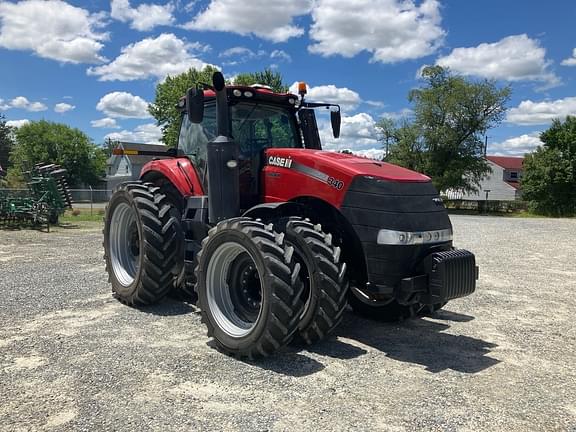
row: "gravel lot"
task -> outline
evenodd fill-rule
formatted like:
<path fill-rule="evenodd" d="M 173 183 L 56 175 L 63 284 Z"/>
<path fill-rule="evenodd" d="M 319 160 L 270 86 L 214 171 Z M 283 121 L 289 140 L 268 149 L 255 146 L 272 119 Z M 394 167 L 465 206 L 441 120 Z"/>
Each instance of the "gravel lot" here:
<path fill-rule="evenodd" d="M 453 217 L 457 246 L 475 251 L 481 272 L 477 294 L 452 302 L 434 317 L 411 320 L 396 324 L 384 324 L 357 318 L 349 312 L 335 337 L 310 349 L 290 348 L 281 355 L 259 362 L 239 362 L 212 349 L 194 307 L 170 300 L 143 310 L 127 308 L 112 298 L 104 271 L 100 229 L 63 229 L 49 234 L 31 231 L 0 231 L 0 430 L 280 430 L 444 430 L 453 431 L 504 430 L 576 430 L 576 240 L 576 220 L 526 219 L 461 216 Z"/>

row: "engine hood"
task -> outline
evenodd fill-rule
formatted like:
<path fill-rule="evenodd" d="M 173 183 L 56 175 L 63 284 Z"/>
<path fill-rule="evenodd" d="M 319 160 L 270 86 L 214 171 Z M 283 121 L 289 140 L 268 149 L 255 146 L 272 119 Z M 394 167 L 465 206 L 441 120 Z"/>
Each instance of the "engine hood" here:
<path fill-rule="evenodd" d="M 296 163 L 321 172 L 338 173 L 346 177 L 351 178 L 358 176 L 368 176 L 396 182 L 429 182 L 430 178 L 417 172 L 388 163 L 341 153 L 318 150 L 300 149 L 290 149 L 288 148 L 276 149 L 271 148 L 266 151 L 267 163 L 271 165 L 284 166 L 281 164 L 291 164 Z"/>

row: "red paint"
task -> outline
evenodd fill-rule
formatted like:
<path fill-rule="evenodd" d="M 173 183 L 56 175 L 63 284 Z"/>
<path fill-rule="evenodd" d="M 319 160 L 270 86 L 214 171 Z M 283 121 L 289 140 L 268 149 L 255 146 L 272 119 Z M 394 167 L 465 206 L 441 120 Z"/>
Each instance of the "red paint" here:
<path fill-rule="evenodd" d="M 285 168 L 266 164 L 262 172 L 263 202 L 282 202 L 292 200 L 301 197 L 312 197 L 320 199 L 336 207 L 340 207 L 349 186 L 354 178 L 359 175 L 371 176 L 390 181 L 401 182 L 426 182 L 431 181 L 429 177 L 407 169 L 390 164 L 345 154 L 316 150 L 285 148 L 281 149 L 267 149 L 265 157 L 267 162 L 271 156 L 292 159 L 292 168 Z M 144 166 L 141 173 L 141 178 L 151 172 L 158 172 L 167 178 L 180 192 L 184 197 L 201 195 L 205 194 L 196 172 L 190 161 L 186 158 L 168 159 L 151 161 Z M 335 182 L 342 182 L 341 190 L 325 182 L 293 168 L 295 163 L 314 169 L 333 178 Z M 183 171 L 187 173 L 188 181 Z"/>
<path fill-rule="evenodd" d="M 168 179 L 178 190 L 184 197 L 193 196 L 204 195 L 202 185 L 198 177 L 197 173 L 189 159 L 185 158 L 174 158 L 172 159 L 156 160 L 146 163 L 141 171 L 140 178 L 144 177 L 147 173 L 154 172 L 158 172 Z M 184 171 L 188 175 L 184 176 Z"/>
<path fill-rule="evenodd" d="M 327 183 L 305 174 L 292 168 L 286 168 L 270 165 L 264 167 L 262 175 L 264 202 L 280 202 L 292 200 L 301 197 L 313 197 L 321 199 L 336 207 L 340 207 L 347 189 L 354 177 L 360 175 L 371 176 L 390 181 L 399 182 L 429 182 L 430 178 L 422 174 L 391 164 L 345 154 L 316 150 L 282 148 L 284 149 L 267 149 L 266 154 L 266 160 L 272 156 L 283 158 L 291 158 L 293 162 L 312 168 L 344 183 L 342 189 L 337 189 Z"/>

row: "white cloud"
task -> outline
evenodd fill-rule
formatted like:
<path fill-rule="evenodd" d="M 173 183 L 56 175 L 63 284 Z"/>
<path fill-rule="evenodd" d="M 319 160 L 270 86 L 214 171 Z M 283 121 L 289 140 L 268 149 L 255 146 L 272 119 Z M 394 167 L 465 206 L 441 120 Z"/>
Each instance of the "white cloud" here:
<path fill-rule="evenodd" d="M 340 104 L 343 111 L 350 111 L 355 109 L 360 103 L 361 99 L 358 93 L 345 87 L 340 88 L 333 85 L 322 85 L 313 87 L 307 86 L 308 91 L 306 97 L 310 101 Z M 289 91 L 294 94 L 298 94 L 298 82 L 295 82 L 290 86 Z"/>
<path fill-rule="evenodd" d="M 273 50 L 270 54 L 264 50 L 260 50 L 254 51 L 248 48 L 241 46 L 237 46 L 225 50 L 220 53 L 218 57 L 228 59 L 222 63 L 225 66 L 233 66 L 245 63 L 250 60 L 259 59 L 266 57 L 281 62 L 291 62 L 292 60 L 291 56 L 283 50 Z M 279 66 L 276 64 L 269 66 L 273 69 Z"/>
<path fill-rule="evenodd" d="M 106 60 L 99 53 L 103 47 L 102 41 L 107 39 L 107 34 L 96 31 L 102 26 L 103 14 L 90 14 L 87 10 L 73 6 L 61 0 L 27 0 L 16 3 L 0 2 L 0 46 L 9 49 L 31 51 L 35 52 L 38 56 L 63 62 L 78 63 L 99 63 Z"/>
<path fill-rule="evenodd" d="M 364 101 L 364 103 L 370 106 L 377 108 L 382 108 L 386 105 L 381 101 L 368 100 Z"/>
<path fill-rule="evenodd" d="M 534 102 L 530 100 L 523 101 L 516 107 L 509 109 L 506 119 L 507 122 L 522 125 L 528 125 L 549 124 L 552 120 L 557 118 L 562 119 L 569 115 L 576 115 L 576 97 L 566 97 L 566 98 L 550 101 Z"/>
<path fill-rule="evenodd" d="M 338 151 L 348 149 L 355 153 L 363 151 L 367 151 L 380 148 L 381 146 L 377 139 L 377 133 L 374 119 L 368 113 L 359 113 L 353 116 L 342 116 L 341 133 L 338 139 L 333 137 L 331 126 L 329 121 L 323 122 L 319 122 L 319 131 L 324 150 L 334 150 Z"/>
<path fill-rule="evenodd" d="M 365 50 L 372 53 L 371 62 L 391 63 L 420 58 L 434 53 L 443 42 L 445 32 L 441 26 L 440 6 L 437 0 L 424 0 L 418 7 L 412 1 L 394 0 L 317 0 L 312 11 L 313 23 L 310 32 L 310 38 L 316 42 L 308 48 L 310 52 L 320 54 L 324 56 L 339 55 L 346 57 L 352 57 Z"/>
<path fill-rule="evenodd" d="M 212 0 L 207 8 L 184 27 L 191 30 L 205 30 L 231 32 L 243 35 L 253 34 L 261 38 L 276 42 L 283 42 L 293 37 L 301 36 L 305 31 L 293 23 L 293 17 L 307 14 L 311 7 L 311 0 L 294 0 L 290 1 L 280 0 L 253 0 L 245 2 L 234 0 Z"/>
<path fill-rule="evenodd" d="M 539 132 L 534 132 L 530 134 L 523 134 L 523 135 L 507 139 L 502 142 L 489 144 L 489 154 L 498 155 L 521 156 L 525 154 L 534 151 L 538 146 L 543 144 L 539 138 Z"/>
<path fill-rule="evenodd" d="M 388 112 L 386 112 L 382 113 L 381 116 L 392 120 L 399 120 L 412 117 L 414 113 L 412 109 L 408 108 L 404 108 L 398 111 Z"/>
<path fill-rule="evenodd" d="M 64 113 L 71 110 L 75 109 L 75 106 L 67 103 L 59 103 L 54 106 L 54 111 L 58 113 Z"/>
<path fill-rule="evenodd" d="M 97 128 L 118 129 L 119 127 L 115 119 L 107 117 L 100 119 L 91 121 L 91 126 L 95 128 Z"/>
<path fill-rule="evenodd" d="M 271 52 L 270 57 L 277 60 L 282 61 L 289 63 L 292 61 L 292 57 L 289 54 L 282 50 L 275 50 Z"/>
<path fill-rule="evenodd" d="M 176 75 L 186 71 L 190 68 L 202 69 L 209 65 L 196 57 L 192 51 L 204 51 L 206 47 L 198 43 L 188 43 L 178 38 L 173 34 L 162 34 L 155 38 L 147 38 L 122 48 L 122 53 L 109 64 L 88 68 L 88 75 L 99 76 L 99 81 L 110 81 L 114 80 L 127 81 L 155 77 L 163 80 L 167 75 Z"/>
<path fill-rule="evenodd" d="M 111 0 L 111 17 L 120 21 L 130 23 L 130 28 L 141 31 L 148 31 L 157 26 L 170 25 L 174 23 L 174 16 L 173 18 L 174 6 L 171 2 L 164 5 L 146 4 L 142 4 L 135 8 L 130 6 L 129 0 Z"/>
<path fill-rule="evenodd" d="M 352 153 L 357 156 L 361 156 L 366 158 L 378 160 L 382 160 L 384 156 L 386 150 L 377 148 L 370 148 L 372 149 L 363 150 L 359 150 Z"/>
<path fill-rule="evenodd" d="M 47 110 L 47 106 L 40 102 L 33 102 L 29 101 L 25 96 L 19 96 L 6 103 L 5 104 L 1 98 L 0 101 L 0 110 L 7 110 L 12 108 L 21 109 L 32 112 L 36 112 L 43 111 Z"/>
<path fill-rule="evenodd" d="M 574 48 L 572 54 L 572 56 L 562 61 L 561 64 L 565 66 L 576 66 L 576 48 Z"/>
<path fill-rule="evenodd" d="M 144 99 L 126 92 L 114 92 L 104 95 L 97 104 L 96 109 L 103 112 L 110 117 L 115 118 L 149 118 L 150 116 L 147 110 L 148 104 Z"/>
<path fill-rule="evenodd" d="M 438 59 L 437 64 L 447 67 L 460 74 L 478 76 L 486 78 L 513 81 L 539 81 L 547 83 L 547 87 L 558 85 L 561 81 L 554 73 L 549 71 L 550 61 L 546 59 L 546 51 L 537 40 L 531 39 L 525 34 L 506 37 L 495 43 L 483 43 L 475 47 L 463 48 L 456 48 L 448 55 Z"/>
<path fill-rule="evenodd" d="M 113 141 L 120 141 L 141 143 L 152 144 L 156 144 L 160 142 L 161 135 L 161 129 L 153 123 L 149 123 L 147 124 L 139 125 L 133 131 L 123 130 L 119 132 L 114 132 L 106 135 L 105 139 L 110 139 Z"/>
<path fill-rule="evenodd" d="M 12 120 L 6 121 L 6 125 L 12 127 L 18 128 L 31 122 L 27 119 L 22 119 L 20 120 Z"/>
<path fill-rule="evenodd" d="M 220 53 L 219 57 L 227 59 L 227 60 L 223 62 L 223 66 L 233 66 L 245 63 L 251 60 L 261 58 L 268 55 L 266 51 L 262 50 L 254 51 L 248 48 L 241 46 L 238 46 L 227 49 Z"/>
<path fill-rule="evenodd" d="M 224 57 L 222 58 L 241 56 L 253 57 L 257 54 L 248 48 L 241 46 L 237 46 L 235 47 L 229 48 L 223 51 L 219 54 L 219 57 Z"/>

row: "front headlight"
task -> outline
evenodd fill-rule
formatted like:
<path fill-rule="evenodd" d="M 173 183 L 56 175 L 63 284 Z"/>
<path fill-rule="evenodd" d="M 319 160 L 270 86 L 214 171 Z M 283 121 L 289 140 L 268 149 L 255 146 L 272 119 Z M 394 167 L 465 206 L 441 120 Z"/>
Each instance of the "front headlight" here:
<path fill-rule="evenodd" d="M 452 230 L 450 229 L 428 231 L 408 232 L 384 229 L 378 231 L 377 243 L 383 245 L 414 245 L 436 243 L 446 242 L 452 240 Z"/>

